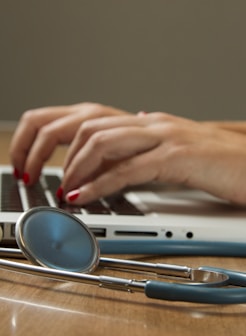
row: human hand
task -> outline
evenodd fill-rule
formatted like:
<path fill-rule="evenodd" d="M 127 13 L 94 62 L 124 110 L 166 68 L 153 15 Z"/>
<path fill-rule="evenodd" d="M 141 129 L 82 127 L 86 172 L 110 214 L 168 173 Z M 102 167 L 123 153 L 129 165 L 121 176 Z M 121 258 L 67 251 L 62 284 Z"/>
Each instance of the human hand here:
<path fill-rule="evenodd" d="M 14 169 L 15 176 L 23 179 L 26 184 L 30 185 L 34 183 L 38 180 L 40 173 L 45 162 L 51 156 L 57 145 L 62 144 L 70 144 L 81 124 L 87 120 L 108 116 L 125 115 L 126 111 L 121 110 L 99 104 L 91 103 L 83 103 L 68 106 L 46 107 L 28 111 L 23 114 L 12 140 L 10 147 L 10 156 Z"/>
<path fill-rule="evenodd" d="M 118 191 L 124 187 L 153 181 L 183 184 L 191 187 L 201 189 L 219 197 L 235 203 L 246 205 L 246 180 L 245 176 L 246 166 L 246 137 L 241 134 L 209 126 L 205 124 L 174 116 L 164 113 L 151 113 L 146 115 L 132 116 L 126 115 L 92 120 L 82 124 L 77 133 L 69 149 L 64 168 L 64 176 L 62 184 L 63 194 L 66 201 L 75 204 L 83 204 Z"/>

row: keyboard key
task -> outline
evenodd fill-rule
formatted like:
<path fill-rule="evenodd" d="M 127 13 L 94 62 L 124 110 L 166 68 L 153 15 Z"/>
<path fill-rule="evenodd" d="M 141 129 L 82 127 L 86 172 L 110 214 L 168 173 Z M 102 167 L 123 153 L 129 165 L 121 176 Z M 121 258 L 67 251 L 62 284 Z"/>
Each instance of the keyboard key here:
<path fill-rule="evenodd" d="M 109 214 L 111 213 L 110 209 L 105 206 L 100 200 L 99 200 L 92 202 L 82 206 L 89 214 Z"/>
<path fill-rule="evenodd" d="M 48 188 L 54 197 L 56 197 L 56 192 L 59 187 L 60 187 L 61 183 L 61 181 L 59 177 L 54 175 L 45 175 L 45 178 Z"/>
<path fill-rule="evenodd" d="M 26 188 L 26 193 L 30 208 L 38 206 L 49 206 L 49 203 L 45 195 L 42 185 L 39 182 L 34 185 Z"/>
<path fill-rule="evenodd" d="M 131 203 L 122 195 L 121 194 L 117 194 L 115 195 L 109 196 L 105 198 L 105 200 L 109 205 L 110 209 L 119 215 L 134 215 L 141 216 L 144 214 Z"/>
<path fill-rule="evenodd" d="M 79 206 L 73 205 L 68 204 L 64 202 L 59 202 L 58 204 L 57 202 L 57 207 L 68 212 L 72 214 L 81 214 L 81 210 Z"/>

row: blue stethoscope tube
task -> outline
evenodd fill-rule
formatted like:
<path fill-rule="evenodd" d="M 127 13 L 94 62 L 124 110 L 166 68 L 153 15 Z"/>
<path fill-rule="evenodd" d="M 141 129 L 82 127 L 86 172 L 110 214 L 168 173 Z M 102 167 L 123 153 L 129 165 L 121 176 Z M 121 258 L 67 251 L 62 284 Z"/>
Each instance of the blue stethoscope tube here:
<path fill-rule="evenodd" d="M 146 296 L 150 298 L 172 301 L 181 301 L 198 303 L 213 304 L 239 304 L 246 303 L 246 288 L 241 287 L 239 288 L 208 288 L 202 287 L 188 286 L 181 284 L 174 284 L 160 283 L 153 281 L 146 283 L 145 292 Z"/>
<path fill-rule="evenodd" d="M 225 241 L 219 242 L 208 241 L 184 240 L 153 240 L 149 239 L 125 240 L 116 239 L 118 240 L 105 240 L 101 239 L 99 242 L 100 249 L 103 254 L 140 254 L 163 255 L 168 255 L 203 256 L 219 256 L 242 257 L 246 257 L 246 243 L 226 242 Z"/>

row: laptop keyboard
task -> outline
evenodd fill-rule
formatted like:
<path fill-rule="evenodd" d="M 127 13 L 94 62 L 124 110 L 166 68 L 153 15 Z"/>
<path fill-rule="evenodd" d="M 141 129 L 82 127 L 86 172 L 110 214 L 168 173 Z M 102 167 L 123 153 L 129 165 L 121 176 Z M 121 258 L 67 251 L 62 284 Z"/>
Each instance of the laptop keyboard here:
<path fill-rule="evenodd" d="M 59 177 L 55 175 L 42 175 L 42 176 L 39 182 L 33 186 L 29 187 L 21 186 L 26 196 L 26 201 L 29 208 L 40 206 L 55 206 L 71 213 L 78 214 L 85 213 L 89 214 L 108 215 L 112 214 L 123 215 L 133 215 L 140 216 L 144 214 L 125 198 L 123 194 L 116 194 L 81 206 L 77 205 L 73 206 L 64 202 L 59 202 L 56 197 L 56 191 L 62 182 Z M 2 174 L 1 193 L 2 197 L 1 202 L 1 211 L 10 212 L 21 212 L 26 209 L 23 208 L 22 195 L 17 181 L 13 178 L 12 174 L 5 173 Z M 48 192 L 49 197 L 46 196 Z"/>

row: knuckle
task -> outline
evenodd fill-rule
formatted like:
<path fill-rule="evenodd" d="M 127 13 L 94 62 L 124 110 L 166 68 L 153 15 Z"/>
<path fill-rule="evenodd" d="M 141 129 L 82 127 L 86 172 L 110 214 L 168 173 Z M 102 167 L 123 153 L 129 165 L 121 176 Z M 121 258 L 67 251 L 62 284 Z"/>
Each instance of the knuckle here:
<path fill-rule="evenodd" d="M 86 111 L 88 112 L 86 113 L 89 113 L 93 115 L 98 113 L 102 111 L 103 109 L 103 105 L 98 103 L 86 102 L 84 102 L 80 104 L 80 108 L 83 112 Z"/>
<path fill-rule="evenodd" d="M 106 147 L 109 140 L 109 138 L 106 132 L 104 131 L 99 131 L 95 133 L 91 136 L 90 140 L 90 145 L 94 148 L 98 150 L 102 149 Z"/>
<path fill-rule="evenodd" d="M 24 112 L 21 117 L 21 122 L 25 122 L 27 124 L 39 125 L 43 118 L 53 113 L 54 109 L 55 108 L 49 107 L 42 107 L 44 108 L 31 109 Z"/>
<path fill-rule="evenodd" d="M 21 117 L 21 121 L 26 123 L 30 123 L 34 121 L 33 120 L 35 117 L 35 110 L 28 110 L 24 112 Z"/>
<path fill-rule="evenodd" d="M 152 114 L 154 118 L 157 122 L 169 122 L 173 121 L 175 117 L 173 115 L 163 112 L 153 112 Z"/>
<path fill-rule="evenodd" d="M 40 128 L 38 133 L 38 137 L 47 139 L 51 139 L 53 136 L 54 130 L 48 125 L 44 125 L 44 126 Z"/>
<path fill-rule="evenodd" d="M 90 137 L 91 133 L 92 135 L 94 131 L 94 124 L 93 120 L 88 120 L 84 122 L 83 122 L 80 127 L 78 131 L 78 134 L 79 138 L 83 138 L 86 137 L 86 138 Z"/>

